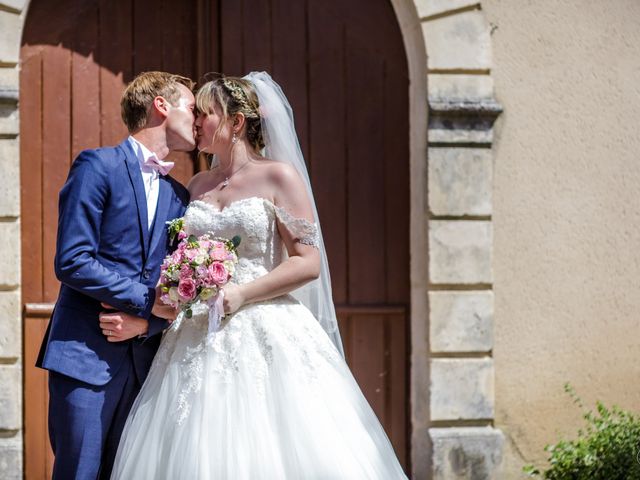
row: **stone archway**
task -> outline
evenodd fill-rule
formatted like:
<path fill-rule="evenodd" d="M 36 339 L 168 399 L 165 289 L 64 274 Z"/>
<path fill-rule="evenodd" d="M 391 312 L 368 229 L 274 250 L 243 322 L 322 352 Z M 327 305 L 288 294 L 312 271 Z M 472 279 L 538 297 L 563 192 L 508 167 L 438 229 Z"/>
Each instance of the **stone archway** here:
<path fill-rule="evenodd" d="M 411 299 L 412 337 L 411 378 L 412 473 L 414 478 L 445 478 L 471 470 L 482 478 L 494 477 L 500 461 L 503 435 L 493 427 L 494 404 L 493 391 L 492 331 L 493 309 L 491 262 L 492 255 L 491 202 L 492 127 L 501 107 L 494 100 L 491 73 L 490 31 L 478 1 L 392 0 L 403 33 L 410 69 L 411 205 Z M 22 337 L 21 326 L 19 134 L 18 104 L 19 94 L 19 53 L 23 26 L 28 6 L 27 0 L 1 0 L 0 5 L 0 145 L 0 164 L 7 180 L 0 191 L 0 233 L 5 240 L 0 256 L 0 310 L 4 317 L 0 323 L 0 405 L 0 477 L 22 479 Z"/>
<path fill-rule="evenodd" d="M 502 108 L 494 99 L 491 65 L 490 30 L 478 1 L 392 0 L 404 36 L 410 71 L 411 130 L 412 332 L 411 398 L 412 404 L 412 471 L 415 478 L 455 478 L 466 473 L 478 478 L 494 478 L 497 474 L 501 458 L 503 438 L 501 432 L 493 427 L 494 406 L 493 328 L 492 259 L 492 157 L 493 125 Z"/>

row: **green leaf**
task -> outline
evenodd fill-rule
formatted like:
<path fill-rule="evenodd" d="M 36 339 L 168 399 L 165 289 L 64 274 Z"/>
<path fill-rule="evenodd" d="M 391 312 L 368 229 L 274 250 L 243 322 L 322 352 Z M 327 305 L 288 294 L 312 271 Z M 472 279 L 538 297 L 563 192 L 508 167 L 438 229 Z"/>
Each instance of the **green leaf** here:
<path fill-rule="evenodd" d="M 640 422 L 636 415 L 615 405 L 609 408 L 598 400 L 595 410 L 589 410 L 582 414 L 587 427 L 579 430 L 575 440 L 560 440 L 556 444 L 546 445 L 545 450 L 549 455 L 547 468 L 543 470 L 530 465 L 523 466 L 523 471 L 531 476 L 540 476 L 546 479 L 557 480 L 571 479 L 580 480 L 619 480 L 640 479 L 640 458 L 638 458 L 640 446 Z M 572 387 L 567 382 L 565 390 L 579 408 L 584 409 L 584 405 Z"/>

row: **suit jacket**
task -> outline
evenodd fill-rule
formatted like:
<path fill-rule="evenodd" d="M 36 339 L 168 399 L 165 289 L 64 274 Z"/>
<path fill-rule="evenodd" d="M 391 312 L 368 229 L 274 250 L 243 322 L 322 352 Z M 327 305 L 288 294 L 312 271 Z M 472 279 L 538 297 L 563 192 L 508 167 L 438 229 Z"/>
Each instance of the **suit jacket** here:
<path fill-rule="evenodd" d="M 146 196 L 138 159 L 127 140 L 120 145 L 81 152 L 74 162 L 59 197 L 59 216 L 55 265 L 56 276 L 62 283 L 56 305 L 44 339 L 36 365 L 94 385 L 106 385 L 122 365 L 130 347 L 136 372 L 140 381 L 144 381 L 161 338 L 159 334 L 167 326 L 167 322 L 150 314 L 155 298 L 155 286 L 159 277 L 160 267 L 169 247 L 166 222 L 183 215 L 189 200 L 188 190 L 169 176 L 160 176 L 158 205 L 153 226 L 148 230 Z M 121 311 L 148 319 L 149 331 L 146 338 L 110 343 L 102 333 L 99 324 L 99 314 L 102 301 Z"/>

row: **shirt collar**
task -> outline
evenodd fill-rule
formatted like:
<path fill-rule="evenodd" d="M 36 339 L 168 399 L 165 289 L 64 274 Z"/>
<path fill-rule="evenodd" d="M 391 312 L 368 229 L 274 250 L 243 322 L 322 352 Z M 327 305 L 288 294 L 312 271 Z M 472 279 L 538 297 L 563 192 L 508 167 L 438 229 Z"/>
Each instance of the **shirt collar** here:
<path fill-rule="evenodd" d="M 128 140 L 134 151 L 139 162 L 141 168 L 145 171 L 156 171 L 145 165 L 145 163 L 150 157 L 157 156 L 140 142 L 136 140 L 133 136 L 129 136 Z"/>

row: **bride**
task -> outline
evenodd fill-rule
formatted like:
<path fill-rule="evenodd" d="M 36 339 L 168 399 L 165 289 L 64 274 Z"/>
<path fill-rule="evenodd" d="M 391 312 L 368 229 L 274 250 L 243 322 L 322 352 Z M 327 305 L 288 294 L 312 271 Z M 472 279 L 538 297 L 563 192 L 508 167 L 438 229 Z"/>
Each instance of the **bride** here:
<path fill-rule="evenodd" d="M 121 439 L 113 471 L 112 479 L 227 479 L 231 480 L 370 479 L 390 480 L 406 478 L 385 433 L 345 363 L 331 295 L 326 256 L 308 176 L 295 133 L 291 109 L 280 87 L 265 72 L 254 72 L 242 78 L 220 77 L 201 86 L 196 101 L 200 114 L 196 122 L 199 149 L 218 158 L 215 168 L 195 175 L 189 186 L 192 200 L 183 219 L 188 234 L 200 235 L 209 232 L 218 237 L 240 236 L 239 261 L 232 281 L 224 289 L 224 319 L 218 331 L 208 333 L 208 306 L 195 305 L 190 319 L 181 313 L 165 333 L 149 375 L 131 411 Z"/>

